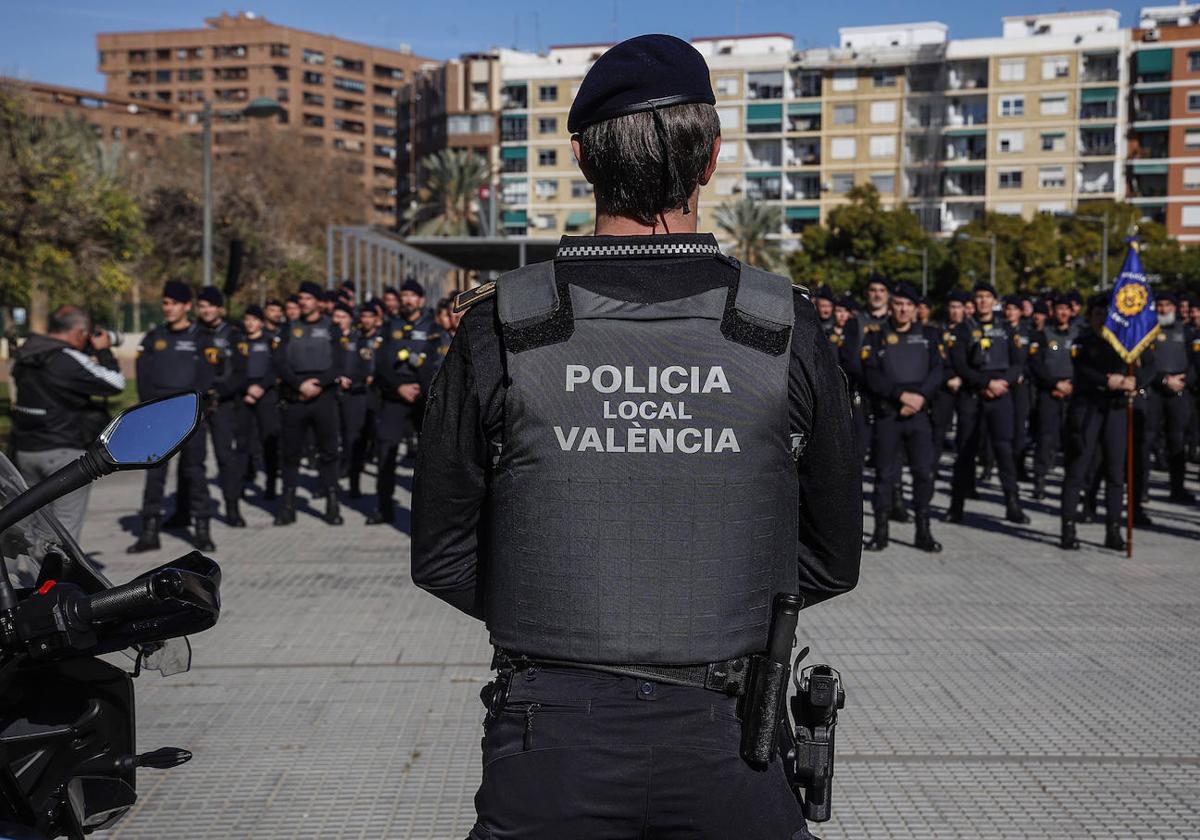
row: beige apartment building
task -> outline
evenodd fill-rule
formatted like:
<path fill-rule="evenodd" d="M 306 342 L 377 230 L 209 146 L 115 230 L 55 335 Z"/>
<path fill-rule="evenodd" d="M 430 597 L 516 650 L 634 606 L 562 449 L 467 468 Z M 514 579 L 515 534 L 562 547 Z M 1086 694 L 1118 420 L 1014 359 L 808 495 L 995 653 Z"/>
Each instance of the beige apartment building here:
<path fill-rule="evenodd" d="M 105 77 L 107 94 L 154 107 L 174 107 L 188 131 L 199 133 L 204 103 L 211 103 L 214 115 L 214 148 L 218 155 L 246 135 L 249 129 L 243 111 L 254 98 L 274 99 L 284 109 L 274 124 L 300 129 L 308 143 L 348 157 L 362 176 L 366 204 L 375 223 L 391 226 L 396 215 L 396 99 L 401 87 L 423 68 L 437 67 L 438 62 L 416 56 L 409 51 L 386 49 L 279 25 L 247 12 L 207 19 L 203 28 L 165 31 L 102 33 L 97 36 L 99 70 Z"/>

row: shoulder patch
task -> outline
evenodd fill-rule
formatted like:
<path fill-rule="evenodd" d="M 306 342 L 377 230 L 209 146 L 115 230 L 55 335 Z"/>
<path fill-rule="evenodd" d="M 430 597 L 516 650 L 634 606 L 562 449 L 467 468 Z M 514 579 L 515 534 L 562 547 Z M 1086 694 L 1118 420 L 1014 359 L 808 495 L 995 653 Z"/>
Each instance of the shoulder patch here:
<path fill-rule="evenodd" d="M 493 280 L 475 288 L 467 290 L 458 294 L 455 299 L 453 307 L 455 313 L 464 311 L 471 306 L 494 295 L 496 291 L 496 283 Z"/>
<path fill-rule="evenodd" d="M 864 327 L 864 333 L 870 333 L 879 332 L 880 328 L 879 324 L 869 324 Z"/>
<path fill-rule="evenodd" d="M 811 299 L 811 295 L 807 286 L 797 283 L 792 283 L 792 289 L 793 293 L 799 294 L 807 299 Z"/>

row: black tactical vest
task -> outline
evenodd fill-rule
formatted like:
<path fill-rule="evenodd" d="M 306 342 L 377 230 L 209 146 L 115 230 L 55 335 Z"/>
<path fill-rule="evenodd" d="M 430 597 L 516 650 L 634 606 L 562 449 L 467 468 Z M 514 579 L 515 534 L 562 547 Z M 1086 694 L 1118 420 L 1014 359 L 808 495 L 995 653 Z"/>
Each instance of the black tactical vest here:
<path fill-rule="evenodd" d="M 436 323 L 427 313 L 414 322 L 401 317 L 387 321 L 380 351 L 383 357 L 382 361 L 393 365 L 397 373 L 397 381 L 401 383 L 412 383 L 421 381 L 421 369 L 429 359 L 431 335 Z"/>
<path fill-rule="evenodd" d="M 998 318 L 994 318 L 991 322 L 984 324 L 978 321 L 969 321 L 971 342 L 968 362 L 977 370 L 987 372 L 1006 371 L 1010 364 L 1010 329 L 1007 324 Z"/>
<path fill-rule="evenodd" d="M 342 336 L 340 342 L 344 355 L 342 366 L 342 372 L 350 380 L 353 385 L 364 385 L 369 377 L 373 375 L 375 364 L 375 351 L 378 344 L 382 343 L 378 336 L 367 336 L 357 329 L 352 329 L 349 334 Z"/>
<path fill-rule="evenodd" d="M 326 373 L 334 364 L 334 328 L 329 317 L 323 315 L 314 323 L 303 319 L 290 322 L 286 348 L 286 356 L 288 363 L 297 375 Z"/>
<path fill-rule="evenodd" d="M 252 383 L 267 387 L 274 383 L 275 374 L 272 359 L 272 338 L 264 332 L 258 339 L 246 339 L 247 347 L 247 377 Z"/>
<path fill-rule="evenodd" d="M 498 280 L 497 303 L 507 361 L 504 438 L 489 498 L 491 559 L 486 574 L 486 617 L 493 643 L 508 650 L 577 662 L 686 664 L 714 662 L 764 649 L 773 595 L 798 590 L 796 561 L 798 486 L 788 419 L 788 351 L 794 315 L 793 293 L 788 280 L 743 266 L 737 290 L 718 288 L 691 297 L 656 303 L 637 303 L 605 297 L 556 281 L 552 261 L 525 267 Z"/>
<path fill-rule="evenodd" d="M 216 360 L 214 367 L 214 385 L 219 386 L 234 376 L 233 354 L 238 351 L 235 345 L 238 339 L 238 334 L 234 327 L 227 321 L 223 321 L 214 328 L 202 323 L 201 328 L 207 331 Z"/>
<path fill-rule="evenodd" d="M 877 356 L 881 370 L 888 380 L 896 386 L 919 385 L 929 373 L 930 345 L 936 334 L 932 328 L 928 331 L 920 325 L 915 323 L 905 332 L 896 331 L 889 320 L 882 325 L 878 343 Z"/>
<path fill-rule="evenodd" d="M 1072 379 L 1074 372 L 1072 349 L 1078 339 L 1080 329 L 1076 323 L 1071 323 L 1066 331 L 1061 331 L 1055 326 L 1047 326 L 1042 334 L 1044 339 L 1036 351 L 1042 358 L 1042 364 L 1046 374 L 1056 381 Z"/>
<path fill-rule="evenodd" d="M 1158 374 L 1163 375 L 1171 375 L 1187 372 L 1189 367 L 1188 348 L 1184 325 L 1177 321 L 1169 327 L 1162 327 L 1153 346 L 1154 350 L 1154 356 Z"/>
<path fill-rule="evenodd" d="M 146 381 L 139 381 L 139 395 L 144 398 L 195 389 L 199 380 L 200 364 L 210 364 L 204 355 L 213 351 L 209 337 L 195 321 L 182 330 L 174 331 L 163 325 L 158 325 L 149 332 L 143 340 L 141 351 L 145 358 L 140 370 Z"/>

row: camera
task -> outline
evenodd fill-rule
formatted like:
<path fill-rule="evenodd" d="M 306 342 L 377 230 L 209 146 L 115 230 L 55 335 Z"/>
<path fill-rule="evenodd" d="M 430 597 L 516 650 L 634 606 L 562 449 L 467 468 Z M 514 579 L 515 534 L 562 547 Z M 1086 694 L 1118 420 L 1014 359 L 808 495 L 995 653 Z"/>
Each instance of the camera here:
<path fill-rule="evenodd" d="M 100 337 L 107 335 L 111 347 L 118 347 L 122 345 L 123 341 L 123 337 L 122 333 L 118 331 L 100 327 L 95 327 L 92 332 L 92 337 Z"/>

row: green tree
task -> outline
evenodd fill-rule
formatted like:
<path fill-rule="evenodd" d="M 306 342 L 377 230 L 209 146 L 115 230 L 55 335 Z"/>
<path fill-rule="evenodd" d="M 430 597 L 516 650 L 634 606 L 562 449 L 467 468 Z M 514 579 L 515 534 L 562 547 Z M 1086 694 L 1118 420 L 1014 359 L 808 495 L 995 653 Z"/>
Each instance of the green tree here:
<path fill-rule="evenodd" d="M 409 231 L 417 235 L 446 236 L 476 236 L 481 230 L 478 195 L 480 188 L 491 182 L 491 167 L 486 159 L 468 150 L 445 149 L 428 156 L 421 161 L 421 168 L 425 176 L 423 184 L 416 192 L 417 202 L 405 215 Z"/>
<path fill-rule="evenodd" d="M 733 255 L 742 262 L 756 267 L 771 268 L 777 262 L 779 255 L 779 246 L 770 236 L 779 232 L 781 227 L 781 216 L 779 207 L 741 197 L 737 202 L 725 202 L 715 209 L 714 219 L 718 227 L 733 244 Z"/>
<path fill-rule="evenodd" d="M 125 290 L 131 281 L 126 267 L 144 251 L 145 245 L 140 209 L 114 175 L 110 154 L 104 151 L 90 128 L 78 120 L 35 119 L 28 113 L 22 95 L 0 89 L 0 287 L 7 303 L 29 303 L 31 329 L 43 331 L 52 301 L 95 301 Z"/>

